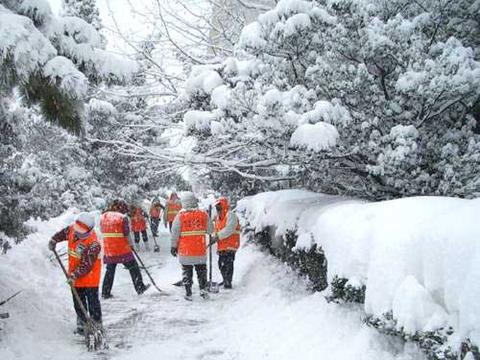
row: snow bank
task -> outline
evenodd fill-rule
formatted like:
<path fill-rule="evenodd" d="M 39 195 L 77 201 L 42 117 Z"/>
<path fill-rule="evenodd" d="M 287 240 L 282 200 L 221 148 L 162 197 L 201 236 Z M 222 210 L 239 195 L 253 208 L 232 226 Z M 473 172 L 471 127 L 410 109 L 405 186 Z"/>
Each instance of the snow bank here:
<path fill-rule="evenodd" d="M 316 243 L 324 249 L 328 264 L 329 282 L 336 276 L 351 279 L 366 286 L 365 310 L 369 314 L 379 316 L 391 310 L 398 326 L 408 333 L 433 330 L 448 324 L 458 331 L 460 336 L 471 339 L 475 344 L 480 344 L 480 305 L 477 300 L 480 295 L 478 284 L 480 279 L 480 224 L 477 217 L 480 212 L 480 199 L 470 200 L 441 197 L 416 197 L 372 203 L 350 200 L 297 190 L 289 190 L 261 194 L 239 201 L 238 208 L 245 220 L 258 231 L 268 226 L 276 227 L 276 236 L 280 236 L 288 230 L 296 230 L 298 239 L 297 248 L 307 248 Z"/>

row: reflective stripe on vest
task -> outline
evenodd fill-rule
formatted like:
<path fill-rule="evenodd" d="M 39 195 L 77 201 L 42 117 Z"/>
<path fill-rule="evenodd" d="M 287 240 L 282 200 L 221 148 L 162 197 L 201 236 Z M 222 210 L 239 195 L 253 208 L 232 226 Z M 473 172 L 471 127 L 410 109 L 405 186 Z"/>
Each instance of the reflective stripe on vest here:
<path fill-rule="evenodd" d="M 206 235 L 207 232 L 205 231 L 184 231 L 180 233 L 180 236 L 193 236 L 202 235 Z"/>
<path fill-rule="evenodd" d="M 178 202 L 174 202 L 169 200 L 166 205 L 167 221 L 169 222 L 173 222 L 177 214 L 178 214 L 182 207 Z"/>
<path fill-rule="evenodd" d="M 68 249 L 68 255 L 78 259 L 82 258 L 81 257 L 81 255 L 76 252 L 72 249 Z"/>
<path fill-rule="evenodd" d="M 107 212 L 102 214 L 100 220 L 100 226 L 103 236 L 104 255 L 107 257 L 119 257 L 130 254 L 131 250 L 128 238 L 124 234 L 124 223 L 126 220 L 126 216 L 117 212 Z"/>
<path fill-rule="evenodd" d="M 103 237 L 106 238 L 104 237 L 113 238 L 121 238 L 125 236 L 123 233 L 103 233 Z"/>

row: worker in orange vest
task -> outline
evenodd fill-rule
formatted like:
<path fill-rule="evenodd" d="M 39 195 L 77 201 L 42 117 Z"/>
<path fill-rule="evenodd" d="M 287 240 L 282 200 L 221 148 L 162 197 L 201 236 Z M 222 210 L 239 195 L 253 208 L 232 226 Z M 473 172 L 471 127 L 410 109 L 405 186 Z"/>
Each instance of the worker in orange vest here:
<path fill-rule="evenodd" d="M 146 214 L 140 206 L 132 205 L 131 213 L 130 214 L 132 231 L 134 236 L 135 245 L 138 251 L 140 248 L 140 232 L 142 235 L 143 241 L 145 245 L 145 250 L 149 250 L 147 231 L 145 230 L 147 229 Z"/>
<path fill-rule="evenodd" d="M 171 232 L 173 222 L 176 216 L 182 208 L 182 205 L 178 196 L 175 192 L 172 192 L 172 193 L 166 203 L 164 211 L 163 218 L 164 226 L 167 227 L 167 222 L 170 232 Z"/>
<path fill-rule="evenodd" d="M 215 233 L 212 237 L 212 243 L 217 242 L 218 265 L 223 278 L 223 285 L 225 289 L 231 289 L 234 269 L 234 264 L 235 256 L 240 244 L 240 226 L 238 218 L 234 212 L 230 210 L 228 198 L 221 197 L 215 202 L 216 214 L 214 219 L 215 229 Z"/>
<path fill-rule="evenodd" d="M 112 297 L 111 290 L 114 282 L 115 272 L 117 264 L 123 264 L 129 271 L 135 290 L 139 295 L 145 292 L 150 285 L 145 285 L 137 262 L 132 251 L 129 241 L 129 223 L 126 215 L 128 212 L 128 205 L 123 201 L 115 200 L 105 212 L 100 216 L 100 228 L 103 236 L 104 254 L 104 262 L 106 265 L 106 272 L 103 280 L 102 291 L 102 298 L 107 299 Z"/>
<path fill-rule="evenodd" d="M 185 193 L 182 197 L 182 209 L 174 219 L 171 231 L 171 252 L 174 257 L 178 255 L 180 264 L 182 265 L 183 282 L 186 291 L 185 300 L 192 301 L 193 267 L 196 271 L 200 290 L 200 296 L 205 299 L 209 298 L 206 290 L 207 282 L 207 272 L 206 261 L 207 244 L 206 235 L 213 232 L 213 225 L 207 212 L 198 208 L 198 201 L 193 193 Z"/>
<path fill-rule="evenodd" d="M 158 236 L 158 225 L 159 227 L 161 213 L 164 208 L 159 199 L 155 197 L 153 201 L 149 211 L 151 227 L 152 234 L 156 239 Z"/>
<path fill-rule="evenodd" d="M 95 220 L 94 216 L 89 213 L 81 213 L 77 217 L 74 223 L 58 232 L 50 239 L 48 246 L 50 250 L 54 250 L 58 242 L 68 241 L 68 282 L 74 287 L 90 317 L 94 321 L 101 327 L 102 315 L 98 290 L 101 273 L 101 261 L 99 257 L 101 246 L 94 230 Z M 83 335 L 86 322 L 85 314 L 82 311 L 80 305 L 73 295 L 74 308 L 77 315 L 77 328 L 75 332 Z"/>

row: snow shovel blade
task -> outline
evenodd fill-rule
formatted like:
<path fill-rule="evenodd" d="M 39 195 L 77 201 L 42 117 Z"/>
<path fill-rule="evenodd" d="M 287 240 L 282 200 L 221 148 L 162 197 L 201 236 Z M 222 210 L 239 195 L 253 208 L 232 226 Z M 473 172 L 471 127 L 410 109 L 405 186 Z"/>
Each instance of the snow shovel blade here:
<path fill-rule="evenodd" d="M 108 349 L 108 345 L 103 331 L 93 324 L 87 324 L 85 334 L 85 339 L 87 348 L 90 352 Z"/>
<path fill-rule="evenodd" d="M 174 286 L 180 287 L 183 286 L 183 280 L 179 280 L 181 281 L 178 281 L 172 284 Z"/>
<path fill-rule="evenodd" d="M 216 282 L 210 282 L 208 285 L 207 290 L 211 293 L 219 293 L 219 284 Z"/>

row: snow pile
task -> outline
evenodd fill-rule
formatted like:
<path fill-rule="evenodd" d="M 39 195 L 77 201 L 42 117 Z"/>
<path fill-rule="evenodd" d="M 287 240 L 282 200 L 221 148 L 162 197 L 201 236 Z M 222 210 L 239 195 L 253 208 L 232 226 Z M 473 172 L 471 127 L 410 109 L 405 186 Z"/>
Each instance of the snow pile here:
<path fill-rule="evenodd" d="M 319 122 L 314 124 L 304 124 L 299 126 L 292 135 L 290 141 L 290 145 L 294 147 L 304 148 L 308 150 L 317 151 L 327 150 L 330 148 L 335 146 L 339 137 L 339 134 L 335 126 L 324 122 Z"/>
<path fill-rule="evenodd" d="M 418 331 L 434 330 L 447 324 L 453 327 L 460 335 L 480 345 L 480 306 L 476 300 L 480 295 L 478 284 L 480 277 L 480 226 L 477 216 L 480 210 L 480 199 L 470 200 L 442 197 L 415 197 L 375 203 L 365 203 L 301 191 L 290 190 L 260 194 L 240 201 L 238 207 L 246 221 L 258 231 L 268 226 L 276 227 L 276 236 L 284 235 L 287 230 L 296 230 L 298 239 L 297 248 L 308 248 L 315 242 L 324 249 L 328 262 L 328 276 L 330 281 L 336 276 L 349 279 L 366 286 L 365 311 L 378 317 L 392 310 L 398 328 L 412 334 Z"/>

